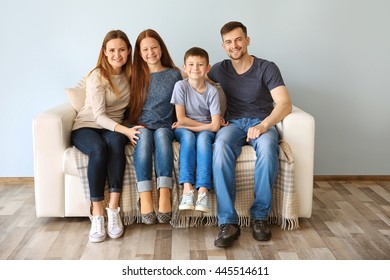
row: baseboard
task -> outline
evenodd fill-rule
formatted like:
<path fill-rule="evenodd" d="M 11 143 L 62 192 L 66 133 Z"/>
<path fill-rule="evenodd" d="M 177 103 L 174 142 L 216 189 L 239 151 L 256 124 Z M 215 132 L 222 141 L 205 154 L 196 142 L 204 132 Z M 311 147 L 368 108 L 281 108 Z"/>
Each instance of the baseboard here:
<path fill-rule="evenodd" d="M 33 184 L 34 182 L 34 177 L 0 177 L 0 184 Z"/>
<path fill-rule="evenodd" d="M 390 175 L 315 175 L 314 177 L 314 181 L 390 181 Z"/>
<path fill-rule="evenodd" d="M 390 175 L 314 175 L 314 181 L 390 181 Z M 33 184 L 34 182 L 34 177 L 0 177 L 0 184 Z"/>

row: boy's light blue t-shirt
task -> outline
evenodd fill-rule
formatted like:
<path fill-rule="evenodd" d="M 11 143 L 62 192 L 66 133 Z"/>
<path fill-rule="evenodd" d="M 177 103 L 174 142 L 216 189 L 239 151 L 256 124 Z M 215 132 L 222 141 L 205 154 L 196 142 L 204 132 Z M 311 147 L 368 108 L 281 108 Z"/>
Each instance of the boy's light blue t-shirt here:
<path fill-rule="evenodd" d="M 220 114 L 220 101 L 219 94 L 216 88 L 212 85 L 206 81 L 206 88 L 205 93 L 201 94 L 197 92 L 191 87 L 187 77 L 187 79 L 176 82 L 173 92 L 171 100 L 171 104 L 178 105 L 182 105 L 185 107 L 186 115 L 187 117 L 200 122 L 205 123 L 211 123 L 211 117 L 214 115 Z"/>

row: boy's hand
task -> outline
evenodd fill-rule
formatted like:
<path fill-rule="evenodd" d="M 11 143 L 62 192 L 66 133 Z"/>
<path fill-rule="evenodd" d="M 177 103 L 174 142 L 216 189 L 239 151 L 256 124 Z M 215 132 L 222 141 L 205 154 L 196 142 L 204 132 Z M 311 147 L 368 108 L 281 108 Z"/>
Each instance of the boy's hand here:
<path fill-rule="evenodd" d="M 228 123 L 223 117 L 220 118 L 221 124 L 220 122 L 221 126 L 228 126 L 229 125 L 229 121 Z"/>
<path fill-rule="evenodd" d="M 172 129 L 175 129 L 179 127 L 179 126 L 178 122 L 174 122 L 172 125 Z"/>

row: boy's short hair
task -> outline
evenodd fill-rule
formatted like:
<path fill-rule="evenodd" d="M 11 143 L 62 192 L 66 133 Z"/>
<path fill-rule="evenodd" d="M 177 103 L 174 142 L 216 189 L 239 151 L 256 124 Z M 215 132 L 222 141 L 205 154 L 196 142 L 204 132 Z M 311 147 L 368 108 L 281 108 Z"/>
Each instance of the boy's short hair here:
<path fill-rule="evenodd" d="M 203 49 L 199 47 L 193 47 L 186 51 L 186 52 L 184 56 L 184 64 L 186 64 L 186 60 L 191 56 L 198 56 L 206 59 L 208 65 L 209 63 L 209 56 L 206 50 Z"/>
<path fill-rule="evenodd" d="M 227 23 L 223 26 L 222 27 L 220 31 L 221 37 L 227 33 L 237 28 L 241 28 L 246 38 L 247 36 L 247 29 L 245 25 L 240 22 L 236 21 L 232 21 Z"/>

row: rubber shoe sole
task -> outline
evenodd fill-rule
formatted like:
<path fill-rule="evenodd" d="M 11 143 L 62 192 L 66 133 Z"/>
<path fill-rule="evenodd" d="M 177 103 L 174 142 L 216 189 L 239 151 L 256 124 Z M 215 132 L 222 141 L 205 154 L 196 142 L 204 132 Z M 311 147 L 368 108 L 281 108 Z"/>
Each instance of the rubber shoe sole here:
<path fill-rule="evenodd" d="M 183 205 L 179 205 L 179 210 L 193 210 L 195 209 L 194 205 L 186 204 L 181 204 Z"/>

